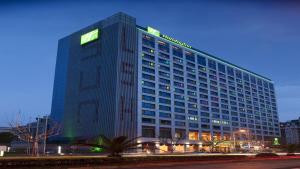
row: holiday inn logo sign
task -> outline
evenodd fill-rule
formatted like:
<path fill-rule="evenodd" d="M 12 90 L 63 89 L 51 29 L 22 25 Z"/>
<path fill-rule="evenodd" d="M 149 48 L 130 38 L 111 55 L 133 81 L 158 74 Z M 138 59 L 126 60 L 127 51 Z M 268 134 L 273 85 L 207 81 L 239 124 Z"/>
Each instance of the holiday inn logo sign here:
<path fill-rule="evenodd" d="M 192 48 L 191 46 L 185 43 L 171 37 L 167 35 L 161 34 L 160 35 L 160 31 L 155 29 L 151 27 L 147 27 L 147 32 L 155 36 L 163 38 L 169 41 L 177 44 L 184 47 L 188 48 Z"/>
<path fill-rule="evenodd" d="M 81 35 L 81 37 L 80 44 L 83 45 L 87 43 L 98 39 L 99 35 L 99 31 L 100 33 L 99 29 L 94 29 L 96 30 L 93 30 L 85 34 Z"/>

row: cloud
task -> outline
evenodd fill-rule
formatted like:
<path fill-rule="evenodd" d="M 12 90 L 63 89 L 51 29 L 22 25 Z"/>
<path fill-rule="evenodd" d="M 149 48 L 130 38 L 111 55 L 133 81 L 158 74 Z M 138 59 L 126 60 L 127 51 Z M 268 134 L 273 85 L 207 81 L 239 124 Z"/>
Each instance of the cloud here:
<path fill-rule="evenodd" d="M 299 85 L 295 84 L 290 84 L 292 85 L 280 85 L 276 87 L 278 104 L 278 110 L 280 121 L 285 121 L 298 118 L 300 117 L 300 83 Z"/>

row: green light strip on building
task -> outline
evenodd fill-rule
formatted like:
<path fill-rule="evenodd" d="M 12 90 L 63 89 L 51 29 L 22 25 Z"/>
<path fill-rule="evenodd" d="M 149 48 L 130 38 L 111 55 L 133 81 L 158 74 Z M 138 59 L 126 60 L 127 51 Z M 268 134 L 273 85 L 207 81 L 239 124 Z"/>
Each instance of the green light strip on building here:
<path fill-rule="evenodd" d="M 98 39 L 99 35 L 99 29 L 96 29 L 94 30 L 82 35 L 81 38 L 80 44 L 83 45 L 87 43 L 95 40 Z"/>
<path fill-rule="evenodd" d="M 192 47 L 191 46 L 186 44 L 186 43 L 179 41 L 173 38 L 166 35 L 162 35 L 161 37 L 174 43 L 179 44 L 179 45 L 184 47 L 189 48 L 191 49 Z"/>

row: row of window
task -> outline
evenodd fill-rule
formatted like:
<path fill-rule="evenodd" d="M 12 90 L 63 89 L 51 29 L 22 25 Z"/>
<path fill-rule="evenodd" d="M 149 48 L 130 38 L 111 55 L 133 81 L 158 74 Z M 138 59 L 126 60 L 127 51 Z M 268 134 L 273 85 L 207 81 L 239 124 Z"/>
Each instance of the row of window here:
<path fill-rule="evenodd" d="M 187 51 L 183 52 L 182 48 L 175 46 L 171 45 L 172 51 L 172 55 L 181 58 L 183 58 L 183 53 L 185 54 L 185 57 L 187 61 L 196 63 L 195 62 L 197 57 L 197 62 L 199 65 L 206 66 L 213 70 L 218 70 L 219 72 L 226 73 L 229 75 L 242 79 L 247 82 L 251 82 L 252 84 L 256 84 L 260 86 L 264 86 L 265 88 L 269 88 L 273 90 L 274 90 L 274 86 L 273 84 L 255 77 L 256 76 L 250 75 L 247 73 L 223 64 L 207 58 L 203 56 L 194 54 L 193 52 Z M 143 51 L 149 52 L 150 53 L 154 53 L 155 43 L 155 39 L 149 35 L 143 34 L 142 42 L 144 46 L 147 46 L 152 48 L 143 47 Z M 170 47 L 169 43 L 162 41 L 158 41 L 158 49 L 163 52 L 168 53 L 170 52 Z M 165 53 L 165 58 L 170 58 Z"/>

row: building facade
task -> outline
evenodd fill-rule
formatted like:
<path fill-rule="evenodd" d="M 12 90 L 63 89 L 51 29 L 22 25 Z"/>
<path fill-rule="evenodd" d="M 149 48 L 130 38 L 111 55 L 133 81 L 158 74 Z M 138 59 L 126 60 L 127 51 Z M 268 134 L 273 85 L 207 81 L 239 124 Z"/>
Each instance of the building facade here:
<path fill-rule="evenodd" d="M 123 13 L 118 13 L 110 17 L 63 38 L 59 42 L 54 86 L 51 117 L 64 123 L 64 137 L 92 137 L 100 134 L 104 134 L 110 137 L 121 135 L 126 135 L 130 137 L 142 136 L 142 140 L 154 140 L 159 141 L 160 138 L 179 138 L 184 142 L 190 144 L 197 144 L 202 140 L 210 138 L 232 138 L 234 133 L 244 130 L 249 138 L 264 141 L 270 141 L 274 138 L 280 136 L 278 117 L 274 84 L 270 79 L 252 72 L 192 47 L 187 44 L 162 33 L 150 27 L 146 28 L 136 25 L 136 19 Z"/>
<path fill-rule="evenodd" d="M 299 119 L 297 119 L 281 123 L 280 122 L 281 137 L 282 135 L 281 140 L 283 145 L 292 144 L 300 144 L 300 116 Z"/>

